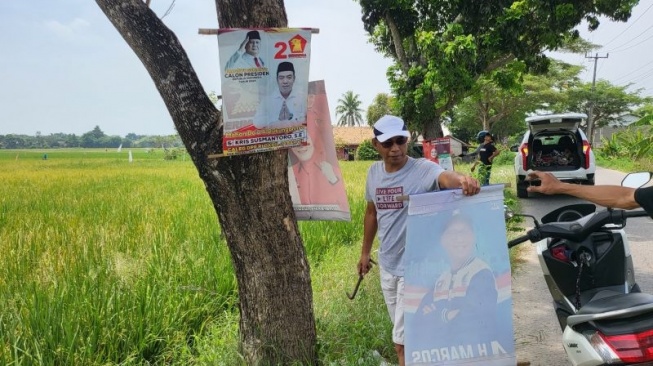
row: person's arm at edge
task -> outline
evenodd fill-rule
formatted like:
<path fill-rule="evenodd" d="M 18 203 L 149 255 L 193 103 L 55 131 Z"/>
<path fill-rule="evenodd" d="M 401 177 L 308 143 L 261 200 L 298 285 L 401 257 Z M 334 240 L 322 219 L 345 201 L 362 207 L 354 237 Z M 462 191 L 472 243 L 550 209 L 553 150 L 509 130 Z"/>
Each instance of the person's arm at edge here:
<path fill-rule="evenodd" d="M 364 218 L 364 226 L 363 241 L 360 259 L 358 265 L 358 269 L 359 275 L 364 275 L 368 273 L 371 267 L 370 262 L 370 257 L 371 251 L 378 227 L 376 207 L 374 202 L 367 202 Z"/>
<path fill-rule="evenodd" d="M 453 171 L 443 171 L 438 177 L 438 186 L 442 189 L 454 189 L 458 188 L 462 189 L 464 195 L 468 195 L 469 196 L 474 195 L 480 192 L 480 185 L 476 179 L 472 177 Z"/>
<path fill-rule="evenodd" d="M 565 183 L 558 180 L 550 173 L 534 172 L 528 175 L 530 179 L 541 179 L 541 186 L 531 186 L 526 189 L 530 192 L 534 192 L 546 194 L 565 194 L 586 200 L 605 207 L 625 209 L 632 209 L 640 207 L 635 198 L 635 190 L 637 189 L 613 185 L 599 185 L 593 186 Z"/>

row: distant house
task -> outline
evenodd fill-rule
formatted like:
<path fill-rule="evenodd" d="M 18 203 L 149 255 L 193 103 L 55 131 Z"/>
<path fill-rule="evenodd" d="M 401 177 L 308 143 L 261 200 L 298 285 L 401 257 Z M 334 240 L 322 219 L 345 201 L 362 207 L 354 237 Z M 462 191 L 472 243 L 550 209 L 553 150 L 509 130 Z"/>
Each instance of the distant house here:
<path fill-rule="evenodd" d="M 608 123 L 608 125 L 595 129 L 594 134 L 593 143 L 594 147 L 601 147 L 603 139 L 610 140 L 613 134 L 617 132 L 622 131 L 627 127 L 640 119 L 638 117 L 628 114 L 622 116 L 616 121 Z"/>
<path fill-rule="evenodd" d="M 361 127 L 343 127 L 333 126 L 333 132 L 334 140 L 336 147 L 336 151 L 338 159 L 343 160 L 353 160 L 355 152 L 359 145 L 365 140 L 369 140 L 374 136 L 372 127 L 367 126 Z"/>
<path fill-rule="evenodd" d="M 356 150 L 361 143 L 366 140 L 370 140 L 374 136 L 372 127 L 367 126 L 363 127 L 339 127 L 333 126 L 333 133 L 338 159 L 343 160 L 352 160 Z M 444 137 L 449 137 L 451 142 L 451 151 L 452 155 L 457 156 L 467 152 L 469 144 L 450 135 Z M 419 135 L 417 141 L 418 150 L 421 151 L 421 147 L 423 139 L 421 135 Z"/>

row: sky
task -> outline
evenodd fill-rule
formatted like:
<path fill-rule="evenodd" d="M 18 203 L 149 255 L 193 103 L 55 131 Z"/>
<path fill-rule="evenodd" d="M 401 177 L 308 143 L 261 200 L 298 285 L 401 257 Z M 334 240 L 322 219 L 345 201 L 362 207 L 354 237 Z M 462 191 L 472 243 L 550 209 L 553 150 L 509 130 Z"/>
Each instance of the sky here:
<path fill-rule="evenodd" d="M 0 134 L 48 135 L 52 133 L 83 134 L 98 126 L 108 135 L 166 135 L 175 133 L 174 125 L 161 98 L 145 68 L 104 15 L 93 0 L 33 0 L 29 1 L 1 0 L 0 8 Z M 364 110 L 378 93 L 391 93 L 385 72 L 392 62 L 376 52 L 363 28 L 360 7 L 354 0 L 285 0 L 290 27 L 310 27 L 319 29 L 319 34 L 312 35 L 310 80 L 325 80 L 332 120 L 336 123 L 335 106 L 344 93 L 350 90 L 359 95 Z M 604 47 L 587 56 L 601 56 L 597 63 L 597 79 L 606 79 L 616 85 L 634 84 L 629 90 L 642 89 L 641 95 L 653 95 L 653 1 L 642 0 L 627 23 L 603 21 L 599 29 L 591 34 L 581 25 L 581 36 Z M 218 28 L 214 0 L 176 1 L 163 21 L 180 39 L 206 92 L 220 93 L 219 59 L 217 37 L 198 34 L 198 28 Z M 556 54 L 550 56 L 586 67 L 581 78 L 592 81 L 594 60 L 583 55 Z M 173 0 L 152 0 L 151 7 L 161 18 L 169 8 Z"/>

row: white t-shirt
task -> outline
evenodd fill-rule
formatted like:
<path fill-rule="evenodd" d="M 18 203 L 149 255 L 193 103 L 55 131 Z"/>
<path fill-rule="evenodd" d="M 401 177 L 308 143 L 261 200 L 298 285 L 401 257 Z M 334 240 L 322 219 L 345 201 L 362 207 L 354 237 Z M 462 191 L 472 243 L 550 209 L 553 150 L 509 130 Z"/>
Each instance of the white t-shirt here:
<path fill-rule="evenodd" d="M 366 201 L 375 203 L 377 214 L 378 229 L 377 233 L 380 242 L 380 246 L 378 259 L 381 267 L 388 272 L 396 276 L 404 276 L 403 256 L 406 242 L 406 225 L 408 213 L 408 200 L 398 200 L 396 196 L 401 196 L 428 192 L 439 189 L 437 182 L 440 174 L 444 171 L 437 163 L 424 159 L 416 159 L 409 157 L 407 163 L 398 172 L 386 173 L 383 160 L 373 163 L 368 172 L 365 195 Z"/>

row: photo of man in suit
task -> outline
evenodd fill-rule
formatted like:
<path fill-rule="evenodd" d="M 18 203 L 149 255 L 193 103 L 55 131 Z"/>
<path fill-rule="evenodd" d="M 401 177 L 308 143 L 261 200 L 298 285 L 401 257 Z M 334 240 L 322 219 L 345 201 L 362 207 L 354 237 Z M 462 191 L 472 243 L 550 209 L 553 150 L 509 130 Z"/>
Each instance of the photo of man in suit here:
<path fill-rule="evenodd" d="M 261 37 L 259 32 L 255 30 L 247 32 L 247 33 L 245 38 L 236 52 L 231 56 L 226 65 L 226 70 L 244 68 L 260 68 L 265 67 L 265 63 L 259 55 L 261 44 Z"/>
<path fill-rule="evenodd" d="M 295 71 L 293 63 L 285 61 L 278 64 L 276 75 L 277 87 L 274 92 L 260 104 L 254 119 L 254 124 L 256 128 L 279 128 L 299 125 L 306 121 L 306 105 L 307 101 L 306 94 L 302 95 L 293 89 L 295 81 Z"/>

